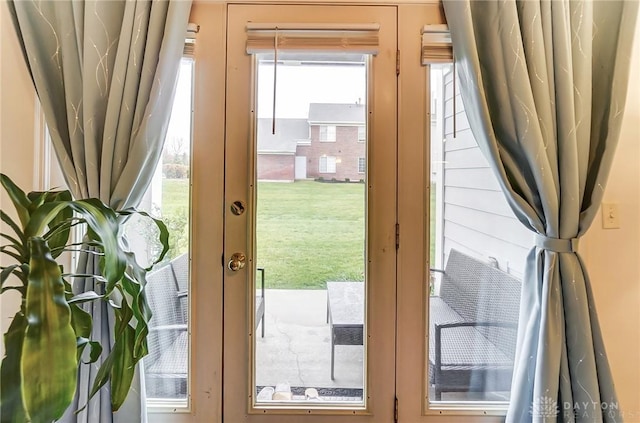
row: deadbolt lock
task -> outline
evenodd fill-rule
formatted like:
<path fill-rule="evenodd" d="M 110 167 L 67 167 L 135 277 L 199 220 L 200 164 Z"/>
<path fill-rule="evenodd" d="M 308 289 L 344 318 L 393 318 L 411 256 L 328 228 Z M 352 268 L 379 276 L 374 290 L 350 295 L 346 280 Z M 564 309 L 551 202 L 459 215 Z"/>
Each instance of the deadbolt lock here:
<path fill-rule="evenodd" d="M 244 214 L 246 207 L 243 201 L 234 201 L 231 206 L 231 211 L 234 215 L 239 216 L 243 214 Z"/>
<path fill-rule="evenodd" d="M 228 268 L 232 271 L 237 271 L 242 269 L 246 266 L 245 265 L 246 258 L 244 253 L 238 252 L 239 253 L 234 253 L 231 257 L 230 261 L 228 263 Z"/>

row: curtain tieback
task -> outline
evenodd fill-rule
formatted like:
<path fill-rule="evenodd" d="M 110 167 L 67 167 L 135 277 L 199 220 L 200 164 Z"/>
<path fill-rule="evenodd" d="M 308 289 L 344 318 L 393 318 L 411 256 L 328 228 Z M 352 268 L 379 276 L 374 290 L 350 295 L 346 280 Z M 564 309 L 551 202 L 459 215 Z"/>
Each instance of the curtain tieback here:
<path fill-rule="evenodd" d="M 538 248 L 556 252 L 561 253 L 574 253 L 578 251 L 579 239 L 577 238 L 566 239 L 547 237 L 544 235 L 536 234 L 536 245 Z"/>

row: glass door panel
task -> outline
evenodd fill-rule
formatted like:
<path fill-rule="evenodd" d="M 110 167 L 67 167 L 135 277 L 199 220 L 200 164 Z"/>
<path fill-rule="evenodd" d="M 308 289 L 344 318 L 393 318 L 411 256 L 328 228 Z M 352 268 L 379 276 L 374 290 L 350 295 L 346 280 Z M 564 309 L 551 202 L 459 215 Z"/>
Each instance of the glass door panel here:
<path fill-rule="evenodd" d="M 256 160 L 255 246 L 256 250 L 256 297 L 253 327 L 261 329 L 254 337 L 254 372 L 257 404 L 269 404 L 273 402 L 294 403 L 313 401 L 319 406 L 329 403 L 350 403 L 363 405 L 365 396 L 365 285 L 366 179 L 367 55 L 332 53 L 289 53 L 279 55 L 277 66 L 275 122 L 273 117 L 274 73 L 274 54 L 261 54 L 256 57 L 257 101 L 256 143 L 253 147 Z"/>
<path fill-rule="evenodd" d="M 265 6 L 229 5 L 227 56 L 227 114 L 225 168 L 225 236 L 224 325 L 225 337 L 223 365 L 224 418 L 228 420 L 298 422 L 306 415 L 315 420 L 318 414 L 342 415 L 350 421 L 379 421 L 393 419 L 393 383 L 394 373 L 395 301 L 395 206 L 395 151 L 395 50 L 396 17 L 394 7 L 309 6 Z M 304 49 L 246 54 L 247 24 L 268 26 L 268 22 L 284 22 L 283 27 L 310 24 L 375 28 L 379 37 L 378 54 Z"/>
<path fill-rule="evenodd" d="M 150 186 L 144 196 L 139 208 L 160 219 L 168 226 L 170 248 L 163 262 L 157 264 L 147 275 L 146 296 L 152 315 L 149 324 L 148 347 L 150 352 L 144 359 L 146 396 L 150 405 L 187 407 L 189 384 L 189 364 L 190 268 L 189 254 L 191 209 L 190 186 L 192 131 L 191 113 L 192 109 L 194 62 L 192 58 L 182 58 L 173 105 L 162 156 L 158 164 Z M 146 218 L 132 217 L 126 224 L 126 234 L 129 242 L 139 258 L 147 258 L 146 266 L 157 258 L 162 248 L 157 241 L 157 230 Z"/>
<path fill-rule="evenodd" d="M 462 113 L 457 113 L 457 135 L 453 136 L 453 102 L 444 103 L 442 78 L 438 81 L 433 70 L 440 65 L 419 66 L 423 44 L 418 36 L 426 25 L 438 25 L 446 22 L 442 9 L 435 4 L 404 4 L 398 6 L 400 31 L 398 35 L 400 74 L 399 79 L 398 204 L 399 241 L 397 275 L 397 322 L 396 389 L 398 400 L 398 422 L 442 422 L 451 423 L 494 422 L 504 421 L 504 403 L 465 400 L 479 393 L 440 389 L 441 397 L 436 399 L 433 375 L 434 364 L 437 360 L 435 352 L 435 330 L 430 330 L 437 312 L 432 299 L 439 294 L 441 270 L 446 270 L 447 259 L 440 256 L 443 249 L 451 246 L 441 233 L 459 229 L 460 223 L 468 225 L 483 225 L 482 219 L 476 217 L 453 221 L 455 209 L 454 198 L 448 197 L 458 184 L 479 184 L 479 179 L 472 171 L 463 178 L 442 180 L 443 173 L 465 164 L 451 155 L 443 158 L 439 153 L 445 150 L 474 153 L 470 145 L 462 146 L 463 131 L 469 132 Z M 449 376 L 459 375 L 465 363 L 448 363 Z M 474 356 L 476 350 L 458 346 L 456 351 L 459 355 Z M 479 248 L 492 248 L 490 237 L 485 237 Z M 474 388 L 482 384 L 475 374 L 473 378 Z M 460 112 L 462 101 L 458 95 L 456 112 Z M 488 297 L 481 294 L 475 301 L 484 302 Z M 447 84 L 447 94 L 452 95 L 452 84 Z M 470 339 L 460 336 L 461 345 Z M 469 242 L 472 238 L 463 236 L 461 241 Z M 488 202 L 495 202 L 493 197 L 487 195 Z M 444 129 L 449 135 L 443 137 Z M 484 276 L 477 271 L 477 277 Z M 442 119 L 447 115 L 446 124 Z"/>
<path fill-rule="evenodd" d="M 431 93 L 431 156 L 430 203 L 431 275 L 427 299 L 429 303 L 427 359 L 428 405 L 433 408 L 443 407 L 464 409 L 471 407 L 506 408 L 509 398 L 516 343 L 521 280 L 531 235 L 517 220 L 504 198 L 499 185 L 470 130 L 460 95 L 455 89 L 453 64 L 432 64 L 429 69 Z"/>

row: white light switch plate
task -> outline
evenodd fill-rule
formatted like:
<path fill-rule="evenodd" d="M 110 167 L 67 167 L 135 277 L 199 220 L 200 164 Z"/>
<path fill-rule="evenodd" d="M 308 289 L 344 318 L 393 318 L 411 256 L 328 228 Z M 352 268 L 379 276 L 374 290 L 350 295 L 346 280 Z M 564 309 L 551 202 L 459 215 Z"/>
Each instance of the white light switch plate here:
<path fill-rule="evenodd" d="M 617 203 L 602 203 L 601 207 L 602 211 L 602 225 L 603 229 L 615 229 L 620 228 L 619 213 L 619 208 Z"/>

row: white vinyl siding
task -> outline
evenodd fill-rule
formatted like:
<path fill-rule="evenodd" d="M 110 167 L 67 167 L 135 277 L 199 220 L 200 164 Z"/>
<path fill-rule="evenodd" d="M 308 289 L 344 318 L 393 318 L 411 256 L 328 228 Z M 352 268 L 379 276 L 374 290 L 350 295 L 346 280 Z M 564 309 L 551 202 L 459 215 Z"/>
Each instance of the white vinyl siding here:
<path fill-rule="evenodd" d="M 334 125 L 322 125 L 319 129 L 319 140 L 323 142 L 335 142 L 336 140 L 336 126 Z"/>
<path fill-rule="evenodd" d="M 319 173 L 336 173 L 336 157 L 332 156 L 324 156 L 319 158 Z"/>
<path fill-rule="evenodd" d="M 478 146 L 469 127 L 460 93 L 456 92 L 456 138 L 453 133 L 453 94 L 452 73 L 445 74 L 444 99 L 444 178 L 443 254 L 452 248 L 482 259 L 496 258 L 500 268 L 521 278 L 523 274 L 526 256 L 532 245 L 532 235 L 514 216 L 504 197 L 497 180 Z M 448 257 L 443 257 L 443 264 Z"/>

